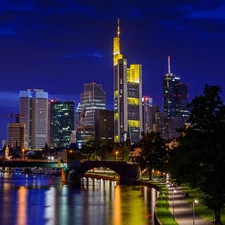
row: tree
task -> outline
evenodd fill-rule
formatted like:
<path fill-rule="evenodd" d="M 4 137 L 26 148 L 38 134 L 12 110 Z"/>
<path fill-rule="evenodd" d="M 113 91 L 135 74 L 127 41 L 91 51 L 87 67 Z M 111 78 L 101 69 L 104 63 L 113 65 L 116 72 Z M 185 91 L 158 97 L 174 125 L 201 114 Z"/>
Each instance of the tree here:
<path fill-rule="evenodd" d="M 152 169 L 162 169 L 165 162 L 166 156 L 167 155 L 166 146 L 164 139 L 162 138 L 161 137 L 159 132 L 148 132 L 146 133 L 142 132 L 142 137 L 139 143 L 140 148 L 141 148 L 140 154 L 138 158 L 138 163 L 141 163 L 140 166 L 142 168 L 146 167 L 149 171 L 149 178 L 151 181 L 152 177 Z"/>
<path fill-rule="evenodd" d="M 96 160 L 100 157 L 101 157 L 103 147 L 102 149 L 102 141 L 100 140 L 91 139 L 86 142 L 85 146 L 83 146 L 83 152 L 90 155 L 90 154 L 92 155 L 94 160 Z"/>
<path fill-rule="evenodd" d="M 110 156 L 116 160 L 116 157 L 118 161 L 127 161 L 130 153 L 130 146 L 127 146 L 125 142 L 117 143 L 115 142 L 113 145 L 113 149 L 110 154 Z"/>
<path fill-rule="evenodd" d="M 191 108 L 191 112 L 188 121 L 191 125 L 180 128 L 181 135 L 179 138 L 179 143 L 172 160 L 172 176 L 180 183 L 187 183 L 191 188 L 195 188 L 202 193 L 205 204 L 208 208 L 214 211 L 215 217 L 215 224 L 221 225 L 220 210 L 225 206 L 225 185 L 224 181 L 225 161 L 225 144 L 224 140 L 225 128 L 225 106 L 222 101 L 220 95 L 221 90 L 219 86 L 211 86 L 205 85 L 203 95 L 197 96 L 187 106 Z"/>

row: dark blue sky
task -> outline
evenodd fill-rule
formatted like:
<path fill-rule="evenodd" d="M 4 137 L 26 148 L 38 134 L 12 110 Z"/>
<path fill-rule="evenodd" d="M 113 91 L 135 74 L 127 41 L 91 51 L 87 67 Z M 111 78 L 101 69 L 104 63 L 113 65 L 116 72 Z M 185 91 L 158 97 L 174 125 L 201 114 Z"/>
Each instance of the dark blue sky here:
<path fill-rule="evenodd" d="M 49 93 L 50 98 L 57 98 L 61 100 L 75 100 L 76 105 L 79 101 L 79 97 L 85 83 L 94 82 L 102 84 L 107 96 L 108 108 L 112 109 L 113 83 L 112 50 L 112 42 L 117 30 L 117 18 L 120 17 L 121 31 L 121 50 L 128 63 L 141 63 L 143 68 L 143 95 L 153 96 L 153 103 L 162 106 L 162 77 L 167 71 L 167 56 L 171 55 L 171 72 L 181 77 L 181 82 L 189 84 L 189 102 L 195 96 L 201 94 L 206 83 L 210 85 L 220 85 L 223 91 L 222 96 L 224 100 L 225 82 L 224 83 L 225 70 L 224 55 L 225 49 L 225 0 L 184 0 L 180 1 L 174 0 L 112 0 L 101 0 L 95 1 L 89 0 L 0 0 L 0 7 L 0 114 L 18 113 L 19 101 L 19 91 L 28 88 L 36 88 L 43 89 Z M 0 140 L 6 139 L 6 124 L 10 118 L 0 116 Z"/>

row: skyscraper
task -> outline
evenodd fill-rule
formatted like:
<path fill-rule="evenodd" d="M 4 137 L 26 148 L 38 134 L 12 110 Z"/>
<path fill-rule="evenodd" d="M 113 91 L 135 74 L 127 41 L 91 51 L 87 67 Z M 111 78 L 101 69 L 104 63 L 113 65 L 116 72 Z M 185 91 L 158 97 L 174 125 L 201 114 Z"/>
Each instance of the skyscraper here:
<path fill-rule="evenodd" d="M 120 21 L 118 18 L 117 36 L 113 40 L 113 54 L 114 76 L 114 142 L 121 142 L 125 141 L 126 135 L 123 135 L 129 133 L 132 142 L 139 141 L 141 133 L 142 127 L 142 106 L 141 102 L 142 96 L 142 66 L 139 64 L 131 64 L 129 69 L 127 66 L 127 60 L 123 58 L 123 56 L 120 51 Z"/>
<path fill-rule="evenodd" d="M 168 73 L 164 75 L 163 80 L 163 90 L 164 110 L 164 114 L 165 112 L 168 118 L 166 119 L 165 120 L 165 116 L 160 116 L 158 121 L 164 121 L 168 124 L 167 129 L 166 135 L 165 135 L 168 139 L 175 138 L 180 134 L 176 132 L 176 129 L 182 126 L 189 115 L 189 111 L 187 110 L 188 96 L 187 92 L 188 92 L 186 84 L 181 84 L 180 80 L 181 79 L 170 72 L 170 56 L 168 56 Z"/>
<path fill-rule="evenodd" d="M 97 140 L 101 140 L 103 145 L 109 145 L 113 143 L 114 132 L 113 127 L 114 118 L 114 114 L 113 110 L 97 110 L 95 113 L 95 139 Z"/>
<path fill-rule="evenodd" d="M 179 111 L 178 110 L 178 86 L 180 83 L 180 78 L 176 76 L 172 73 L 170 71 L 170 56 L 168 56 L 168 73 L 164 75 L 163 80 L 163 94 L 164 112 L 166 112 L 169 117 L 174 117 L 178 116 Z"/>
<path fill-rule="evenodd" d="M 106 109 L 106 93 L 103 91 L 102 86 L 102 85 L 94 83 L 90 83 L 88 84 L 84 84 L 84 91 L 81 95 L 81 112 L 85 111 L 85 118 L 82 125 L 94 126 L 95 122 L 95 111 L 97 110 L 101 110 Z"/>
<path fill-rule="evenodd" d="M 143 125 L 143 129 L 142 129 L 145 133 L 149 131 L 152 131 L 152 98 L 151 98 L 148 96 L 143 96 L 142 101 L 142 109 Z"/>
<path fill-rule="evenodd" d="M 181 121 L 183 125 L 184 124 L 188 118 L 189 116 L 189 109 L 187 108 L 188 100 L 188 85 L 186 84 L 182 84 L 180 83 L 178 87 L 178 100 L 179 116 L 181 117 Z"/>
<path fill-rule="evenodd" d="M 47 143 L 48 129 L 48 93 L 43 90 L 39 89 L 28 89 L 25 91 L 20 91 L 20 115 L 24 115 L 20 118 L 20 123 L 26 124 L 25 125 L 25 148 L 37 149 L 44 148 L 45 144 Z"/>
<path fill-rule="evenodd" d="M 72 101 L 63 101 L 51 100 L 49 104 L 50 104 L 50 145 L 56 147 L 68 147 L 70 144 L 70 139 L 71 133 L 74 129 L 74 102 Z"/>
<path fill-rule="evenodd" d="M 74 122 L 74 130 L 76 130 L 76 127 L 81 126 L 81 105 L 79 102 L 78 104 L 75 111 Z"/>

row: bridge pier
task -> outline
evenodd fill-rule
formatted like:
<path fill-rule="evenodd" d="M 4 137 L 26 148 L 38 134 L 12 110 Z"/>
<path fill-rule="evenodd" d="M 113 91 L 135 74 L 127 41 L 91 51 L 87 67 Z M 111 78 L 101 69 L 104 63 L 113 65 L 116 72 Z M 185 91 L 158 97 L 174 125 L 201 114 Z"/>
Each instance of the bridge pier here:
<path fill-rule="evenodd" d="M 66 172 L 64 168 L 62 168 L 62 183 L 65 184 L 67 183 L 67 170 Z"/>

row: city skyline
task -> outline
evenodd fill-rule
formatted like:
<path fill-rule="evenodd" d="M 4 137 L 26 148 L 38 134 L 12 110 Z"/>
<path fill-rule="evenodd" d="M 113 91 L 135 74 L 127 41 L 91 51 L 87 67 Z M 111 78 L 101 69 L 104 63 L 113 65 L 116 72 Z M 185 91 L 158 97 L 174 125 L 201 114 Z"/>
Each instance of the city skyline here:
<path fill-rule="evenodd" d="M 79 103 L 84 84 L 94 82 L 102 85 L 102 89 L 106 92 L 107 103 L 106 108 L 111 110 L 113 106 L 113 74 L 112 55 L 113 45 L 112 40 L 116 33 L 117 25 L 117 18 L 120 18 L 120 25 L 121 49 L 129 65 L 137 63 L 142 64 L 143 86 L 143 94 L 152 97 L 154 105 L 159 105 L 162 111 L 163 75 L 167 73 L 167 57 L 171 55 L 171 72 L 181 78 L 182 83 L 188 84 L 189 102 L 194 96 L 202 94 L 204 85 L 220 85 L 222 89 L 222 96 L 224 100 L 225 85 L 223 75 L 225 68 L 223 61 L 223 55 L 225 44 L 223 40 L 225 32 L 225 17 L 223 13 L 225 9 L 224 1 L 213 1 L 207 0 L 202 3 L 198 1 L 191 3 L 187 1 L 178 2 L 174 1 L 160 3 L 156 1 L 147 3 L 142 0 L 137 2 L 123 1 L 110 1 L 106 3 L 97 3 L 93 5 L 91 1 L 72 3 L 66 0 L 62 1 L 55 0 L 53 5 L 44 1 L 14 1 L 1 3 L 0 30 L 0 70 L 1 78 L 0 101 L 0 114 L 19 113 L 19 92 L 28 88 L 35 88 L 42 89 L 49 93 L 49 98 L 62 100 L 75 100 L 75 106 Z M 0 117 L 1 128 L 0 139 L 6 139 L 7 124 L 10 118 Z"/>

